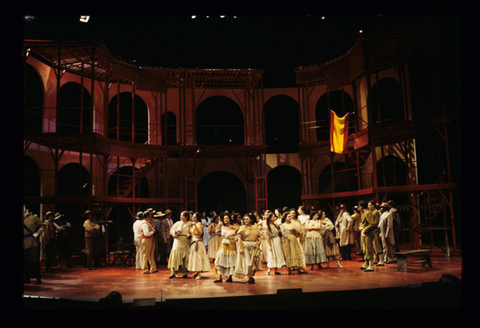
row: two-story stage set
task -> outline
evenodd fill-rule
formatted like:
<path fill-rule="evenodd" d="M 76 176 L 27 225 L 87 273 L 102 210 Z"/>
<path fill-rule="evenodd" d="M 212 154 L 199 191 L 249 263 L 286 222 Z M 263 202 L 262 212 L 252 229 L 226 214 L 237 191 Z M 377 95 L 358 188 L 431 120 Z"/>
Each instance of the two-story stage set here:
<path fill-rule="evenodd" d="M 119 308 L 271 309 L 276 308 L 448 308 L 459 306 L 458 280 L 462 278 L 462 265 L 455 220 L 454 198 L 456 187 L 452 174 L 449 138 L 450 110 L 441 80 L 443 63 L 436 59 L 443 46 L 435 30 L 403 30 L 369 35 L 361 34 L 349 50 L 331 61 L 298 67 L 295 71 L 296 87 L 265 88 L 262 69 L 215 69 L 146 67 L 118 57 L 101 42 L 24 40 L 25 85 L 24 132 L 24 201 L 41 219 L 48 211 L 63 213 L 72 226 L 71 253 L 73 268 L 54 269 L 51 273 L 42 273 L 42 284 L 23 284 L 23 300 L 26 308 L 102 308 L 109 293 L 116 291 L 124 298 Z M 147 275 L 134 268 L 134 248 L 125 249 L 120 241 L 133 240 L 132 225 L 138 212 L 151 207 L 159 211 L 172 210 L 175 221 L 183 210 L 205 212 L 232 210 L 242 214 L 287 206 L 296 209 L 301 205 L 325 210 L 333 222 L 339 204 L 347 204 L 350 210 L 362 200 L 373 200 L 378 203 L 395 200 L 402 219 L 401 251 L 432 250 L 429 264 L 412 262 L 398 270 L 396 262 L 365 273 L 354 248 L 351 260 L 342 262 L 343 269 L 332 262 L 329 269 L 307 269 L 308 273 L 288 275 L 286 269 L 280 269 L 281 275 L 266 275 L 266 268 L 256 272 L 254 285 L 241 282 L 214 284 L 213 270 L 202 275 L 202 279 L 168 279 L 171 270 L 160 266 L 158 273 Z M 92 272 L 85 267 L 83 214 L 87 209 L 100 211 L 105 220 L 111 220 L 104 230 L 105 265 Z M 341 118 L 348 114 L 348 138 L 344 153 L 332 153 L 330 144 L 331 110 Z"/>

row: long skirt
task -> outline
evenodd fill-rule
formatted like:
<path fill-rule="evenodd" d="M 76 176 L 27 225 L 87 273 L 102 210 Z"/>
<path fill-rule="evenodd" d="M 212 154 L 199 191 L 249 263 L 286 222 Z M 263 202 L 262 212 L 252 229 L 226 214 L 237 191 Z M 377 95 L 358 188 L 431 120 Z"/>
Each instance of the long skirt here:
<path fill-rule="evenodd" d="M 214 272 L 216 276 L 230 276 L 235 274 L 235 266 L 237 255 L 237 250 L 235 244 L 223 244 L 219 247 L 214 264 L 215 262 Z"/>
<path fill-rule="evenodd" d="M 252 241 L 243 241 L 243 250 L 244 250 L 243 254 L 237 250 L 237 258 L 235 268 L 235 277 L 241 279 L 245 278 L 249 273 L 250 269 L 257 270 L 259 262 L 259 257 L 261 249 L 257 250 L 257 256 L 254 257 L 255 253 L 256 242 Z"/>
<path fill-rule="evenodd" d="M 208 249 L 208 257 L 214 259 L 216 258 L 216 255 L 222 241 L 220 236 L 216 235 L 212 236 L 214 237 L 211 236 L 209 240 Z"/>
<path fill-rule="evenodd" d="M 186 265 L 188 271 L 193 272 L 206 272 L 210 271 L 210 264 L 208 256 L 206 252 L 205 243 L 201 240 L 195 241 L 190 244 L 187 255 L 187 261 Z"/>
<path fill-rule="evenodd" d="M 333 232 L 327 230 L 325 238 L 323 239 L 324 243 L 325 254 L 327 258 L 327 262 L 341 259 L 341 255 L 339 246 L 337 242 L 332 242 L 332 236 L 328 236 L 328 234 L 332 234 L 333 236 Z"/>
<path fill-rule="evenodd" d="M 186 272 L 186 263 L 187 257 L 188 247 L 178 247 L 180 248 L 172 249 L 172 251 L 171 251 L 167 267 L 171 269 L 172 272 L 176 274 L 180 273 L 185 274 Z"/>
<path fill-rule="evenodd" d="M 306 263 L 314 264 L 325 263 L 327 260 L 324 247 L 323 240 L 320 236 L 318 237 L 306 238 L 305 245 L 305 257 Z"/>
<path fill-rule="evenodd" d="M 286 266 L 290 268 L 293 267 L 305 267 L 306 263 L 305 260 L 304 252 L 301 245 L 299 241 L 295 236 L 291 235 L 286 235 L 281 238 L 281 242 L 283 251 L 285 256 Z"/>
<path fill-rule="evenodd" d="M 285 257 L 283 251 L 281 243 L 281 238 L 277 236 L 271 239 L 270 240 L 270 241 L 272 245 L 272 250 L 267 252 L 267 267 L 272 268 L 280 268 L 286 265 Z"/>

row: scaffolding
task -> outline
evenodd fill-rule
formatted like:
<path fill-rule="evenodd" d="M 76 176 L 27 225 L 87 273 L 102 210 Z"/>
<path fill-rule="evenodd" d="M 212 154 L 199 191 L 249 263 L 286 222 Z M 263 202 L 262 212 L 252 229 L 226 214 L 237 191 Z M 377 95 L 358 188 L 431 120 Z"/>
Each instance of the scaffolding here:
<path fill-rule="evenodd" d="M 398 209 L 408 213 L 408 222 L 405 222 L 404 231 L 405 242 L 410 244 L 412 248 L 422 247 L 422 233 L 431 234 L 430 247 L 437 246 L 443 249 L 446 255 L 450 257 L 449 231 L 454 251 L 456 247 L 456 240 L 452 193 L 456 186 L 451 180 L 447 126 L 450 121 L 448 117 L 442 117 L 420 120 L 413 119 L 408 81 L 408 56 L 420 50 L 431 31 L 408 31 L 396 33 L 386 33 L 360 37 L 357 42 L 345 55 L 330 62 L 297 68 L 297 82 L 303 121 L 302 141 L 299 152 L 302 162 L 303 190 L 302 199 L 307 206 L 318 205 L 321 200 L 328 200 L 333 212 L 336 206 L 345 202 L 356 204 L 361 200 L 373 199 L 377 204 L 386 201 L 394 194 L 401 195 L 405 201 Z M 326 85 L 327 92 L 347 86 L 351 87 L 354 99 L 355 132 L 349 135 L 346 154 L 331 154 L 328 140 L 313 140 L 310 122 L 317 124 L 309 107 L 312 90 L 320 85 Z M 392 68 L 397 72 L 401 98 L 402 116 L 396 121 L 381 120 L 380 106 L 376 106 L 379 113 L 373 113 L 374 105 L 369 97 L 364 108 L 359 108 L 359 85 L 366 82 L 368 92 L 376 92 L 378 97 L 378 88 L 373 88 L 372 79 L 379 82 L 379 72 Z M 429 137 L 437 140 L 437 145 L 444 153 L 442 169 L 435 183 L 424 184 L 418 181 L 418 164 L 416 156 L 416 138 Z M 385 157 L 384 150 L 388 145 L 398 148 L 406 168 L 404 185 L 379 185 L 379 158 Z M 316 178 L 313 172 L 318 159 L 328 157 L 331 163 L 330 182 L 326 189 L 315 191 Z M 444 245 L 433 240 L 433 231 L 442 231 L 444 235 Z M 357 185 L 353 190 L 341 190 L 347 180 Z M 345 168 L 334 168 L 334 160 L 344 162 Z M 373 120 L 376 114 L 379 121 Z"/>

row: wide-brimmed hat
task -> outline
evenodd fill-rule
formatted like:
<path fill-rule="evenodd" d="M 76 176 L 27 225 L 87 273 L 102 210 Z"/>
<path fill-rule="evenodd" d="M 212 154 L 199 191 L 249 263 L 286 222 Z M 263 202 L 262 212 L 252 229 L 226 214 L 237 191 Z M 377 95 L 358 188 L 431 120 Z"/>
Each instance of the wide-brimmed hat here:
<path fill-rule="evenodd" d="M 166 215 L 170 213 L 171 213 L 173 212 L 169 209 L 168 208 L 165 212 L 165 216 Z"/>
<path fill-rule="evenodd" d="M 54 216 L 53 212 L 49 211 L 45 214 L 44 218 L 45 217 L 46 218 L 50 216 Z"/>
<path fill-rule="evenodd" d="M 59 213 L 58 211 L 55 215 L 54 220 L 56 220 L 64 216 L 64 214 Z"/>
<path fill-rule="evenodd" d="M 345 204 L 341 204 L 340 206 L 340 210 L 342 208 L 347 208 L 347 205 Z"/>
<path fill-rule="evenodd" d="M 389 208 L 389 204 L 385 202 L 383 202 L 380 206 L 380 207 L 385 208 Z"/>
<path fill-rule="evenodd" d="M 85 217 L 89 214 L 93 214 L 92 211 L 88 210 L 84 212 L 86 213 L 83 214 L 83 217 Z"/>
<path fill-rule="evenodd" d="M 137 213 L 136 219 L 139 220 L 144 219 L 144 212 L 141 212 L 141 211 Z"/>
<path fill-rule="evenodd" d="M 162 217 L 166 215 L 167 214 L 160 212 L 162 211 L 157 211 L 154 215 L 154 217 L 158 218 L 156 217 Z"/>

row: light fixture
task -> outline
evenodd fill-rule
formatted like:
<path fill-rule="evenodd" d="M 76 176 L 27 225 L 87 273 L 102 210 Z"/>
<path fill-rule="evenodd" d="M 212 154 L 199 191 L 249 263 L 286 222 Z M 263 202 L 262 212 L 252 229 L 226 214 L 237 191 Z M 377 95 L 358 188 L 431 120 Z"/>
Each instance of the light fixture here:
<path fill-rule="evenodd" d="M 192 15 L 191 18 L 191 19 L 195 19 L 196 17 L 196 15 Z"/>
<path fill-rule="evenodd" d="M 90 16 L 80 16 L 80 22 L 87 23 L 88 23 L 88 22 L 90 18 Z"/>
<path fill-rule="evenodd" d="M 359 30 L 359 33 L 363 33 L 363 30 Z"/>
<path fill-rule="evenodd" d="M 220 15 L 220 18 L 225 18 L 225 15 Z"/>
<path fill-rule="evenodd" d="M 324 20 L 325 18 L 325 16 L 322 16 L 321 19 Z"/>

